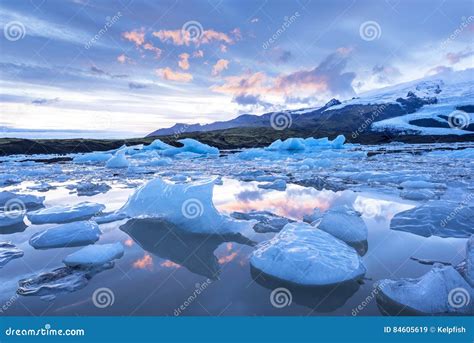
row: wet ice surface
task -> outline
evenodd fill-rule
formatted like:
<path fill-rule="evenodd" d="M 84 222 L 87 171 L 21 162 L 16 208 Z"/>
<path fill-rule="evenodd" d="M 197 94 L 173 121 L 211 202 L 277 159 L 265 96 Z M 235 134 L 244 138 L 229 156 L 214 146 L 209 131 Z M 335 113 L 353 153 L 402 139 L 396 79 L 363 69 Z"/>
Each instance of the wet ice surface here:
<path fill-rule="evenodd" d="M 415 146 L 400 144 L 372 147 L 349 146 L 344 149 L 318 149 L 311 151 L 249 151 L 202 156 L 190 150 L 163 156 L 159 151 L 128 148 L 126 156 L 128 168 L 107 168 L 106 163 L 116 152 L 77 157 L 75 163 L 49 164 L 24 162 L 25 156 L 0 158 L 1 190 L 44 197 L 44 207 L 77 205 L 85 201 L 104 205 L 103 215 L 122 208 L 131 194 L 146 182 L 158 177 L 181 184 L 218 177 L 212 198 L 217 210 L 225 216 L 235 212 L 267 211 L 274 215 L 298 221 L 312 214 L 316 207 L 324 214 L 328 209 L 347 205 L 359 212 L 368 229 L 367 250 L 361 259 L 366 271 L 364 282 L 331 289 L 320 288 L 309 290 L 282 284 L 250 269 L 249 259 L 257 244 L 270 239 L 284 226 L 278 218 L 267 214 L 273 229 L 246 232 L 244 236 L 232 232 L 222 236 L 179 231 L 179 224 L 153 219 L 122 219 L 113 214 L 105 217 L 98 213 L 101 236 L 93 246 L 119 242 L 124 246 L 124 256 L 100 269 L 67 267 L 61 261 L 84 248 L 76 247 L 35 250 L 28 244 L 31 236 L 59 224 L 31 224 L 26 218 L 24 224 L 0 227 L 0 241 L 10 242 L 25 255 L 9 261 L 0 271 L 0 304 L 12 298 L 18 290 L 21 295 L 7 311 L 12 315 L 172 315 L 195 291 L 196 287 L 210 279 L 210 284 L 181 314 L 186 315 L 348 315 L 374 291 L 374 283 L 380 280 L 417 279 L 428 273 L 434 266 L 419 263 L 409 257 L 447 262 L 455 266 L 465 259 L 468 229 L 474 227 L 473 217 L 465 214 L 474 204 L 473 160 L 469 149 L 450 152 L 441 148 L 470 147 L 474 145 L 453 143 Z M 275 308 L 270 301 L 271 290 L 283 285 L 292 291 L 293 303 L 285 308 Z M 93 305 L 92 296 L 95 290 L 102 287 L 111 288 L 115 297 L 114 305 L 103 309 Z M 430 236 L 419 231 L 427 225 L 416 216 L 407 216 L 405 212 L 428 207 L 423 213 L 434 212 L 434 227 L 429 226 Z M 365 305 L 360 315 L 381 315 L 374 299 Z M 430 207 L 431 201 L 453 204 L 442 212 L 446 219 Z M 391 219 L 404 213 L 403 227 L 391 225 Z M 282 183 L 283 179 L 287 187 L 265 187 L 265 185 Z M 89 164 L 77 163 L 88 159 Z"/>

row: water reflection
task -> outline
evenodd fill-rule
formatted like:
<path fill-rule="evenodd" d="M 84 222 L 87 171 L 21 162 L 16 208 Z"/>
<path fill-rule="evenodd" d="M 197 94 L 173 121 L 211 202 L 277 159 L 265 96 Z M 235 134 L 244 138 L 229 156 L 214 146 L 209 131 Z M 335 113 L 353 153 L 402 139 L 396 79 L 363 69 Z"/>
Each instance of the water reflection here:
<path fill-rule="evenodd" d="M 258 284 L 270 290 L 273 290 L 279 287 L 283 287 L 291 291 L 292 301 L 300 305 L 310 308 L 315 312 L 326 313 L 332 312 L 343 306 L 350 297 L 356 293 L 360 286 L 360 283 L 356 281 L 351 281 L 329 286 L 309 287 L 301 286 L 278 279 L 264 273 L 252 267 L 251 268 L 251 276 Z"/>
<path fill-rule="evenodd" d="M 218 279 L 220 272 L 220 264 L 218 258 L 213 254 L 219 245 L 225 242 L 233 242 L 253 246 L 255 243 L 240 234 L 222 235 L 205 235 L 186 232 L 182 230 L 178 227 L 162 219 L 156 218 L 149 218 L 145 219 L 131 219 L 119 228 L 126 233 L 143 249 L 147 252 L 169 261 L 168 263 L 175 264 L 183 266 L 192 272 L 213 279 Z"/>
<path fill-rule="evenodd" d="M 27 225 L 23 222 L 13 225 L 2 227 L 0 227 L 0 234 L 12 234 L 17 233 L 24 232 L 27 227 Z"/>

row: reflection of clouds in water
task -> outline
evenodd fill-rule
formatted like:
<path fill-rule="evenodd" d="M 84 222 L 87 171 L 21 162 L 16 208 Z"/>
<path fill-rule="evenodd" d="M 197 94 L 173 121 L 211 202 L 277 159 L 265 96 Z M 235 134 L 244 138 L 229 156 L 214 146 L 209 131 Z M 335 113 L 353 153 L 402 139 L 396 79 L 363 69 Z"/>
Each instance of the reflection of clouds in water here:
<path fill-rule="evenodd" d="M 160 265 L 160 266 L 168 268 L 173 268 L 177 269 L 181 267 L 182 266 L 169 260 L 167 260 L 163 262 Z"/>
<path fill-rule="evenodd" d="M 124 245 L 128 247 L 131 247 L 133 244 L 133 240 L 131 239 L 127 239 L 124 241 Z"/>
<path fill-rule="evenodd" d="M 139 269 L 152 269 L 153 267 L 153 259 L 149 254 L 145 254 L 143 258 L 137 260 L 133 263 L 133 267 Z"/>
<path fill-rule="evenodd" d="M 219 206 L 219 210 L 229 213 L 235 211 L 244 212 L 248 212 L 252 210 L 266 210 L 274 213 L 278 215 L 296 219 L 302 219 L 304 215 L 312 213 L 315 208 L 319 208 L 322 212 L 335 205 L 352 204 L 356 196 L 354 192 L 350 191 L 335 192 L 327 190 L 319 191 L 312 188 L 307 188 L 295 185 L 289 185 L 285 192 L 269 190 L 263 190 L 258 188 L 256 183 L 247 184 L 245 190 L 235 194 L 234 201 L 225 202 Z"/>

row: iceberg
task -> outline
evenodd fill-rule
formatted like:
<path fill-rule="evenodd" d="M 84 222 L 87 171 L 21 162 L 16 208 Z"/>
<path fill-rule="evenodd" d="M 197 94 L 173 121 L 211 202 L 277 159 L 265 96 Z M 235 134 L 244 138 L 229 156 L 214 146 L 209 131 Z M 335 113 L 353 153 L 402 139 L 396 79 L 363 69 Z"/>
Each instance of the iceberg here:
<path fill-rule="evenodd" d="M 162 155 L 167 156 L 172 156 L 186 152 L 195 154 L 204 155 L 218 155 L 220 151 L 216 148 L 200 142 L 196 140 L 188 138 L 178 140 L 179 144 L 180 143 L 184 145 L 181 147 L 174 147 L 161 151 Z M 193 156 L 195 155 L 190 155 Z"/>
<path fill-rule="evenodd" d="M 28 213 L 27 217 L 30 222 L 34 224 L 61 223 L 90 219 L 92 216 L 96 215 L 106 208 L 101 204 L 89 202 L 83 202 L 70 206 L 63 206 L 59 205 Z"/>
<path fill-rule="evenodd" d="M 118 150 L 108 161 L 107 159 L 106 166 L 108 168 L 125 168 L 129 167 L 129 162 L 125 155 L 125 150 Z"/>
<path fill-rule="evenodd" d="M 474 314 L 474 302 L 471 300 L 474 296 L 474 290 L 452 266 L 443 266 L 436 263 L 431 271 L 419 278 L 410 278 L 395 280 L 384 279 L 376 283 L 376 287 L 381 289 L 376 298 L 379 306 L 386 314 L 446 315 L 452 314 L 465 315 L 470 315 Z"/>
<path fill-rule="evenodd" d="M 46 230 L 35 233 L 29 240 L 30 245 L 36 249 L 46 249 L 64 247 L 70 247 L 83 246 L 95 243 L 99 238 L 101 234 L 97 223 L 89 221 L 83 221 L 79 222 L 75 222 L 66 224 L 62 224 Z"/>
<path fill-rule="evenodd" d="M 165 182 L 160 177 L 150 181 L 137 189 L 127 202 L 118 212 L 123 213 L 132 218 L 143 217 L 149 217 L 162 218 L 189 232 L 202 233 L 230 233 L 252 228 L 250 224 L 245 222 L 240 222 L 219 213 L 212 201 L 212 197 L 214 184 L 213 180 L 203 180 L 191 183 L 177 184 L 173 184 Z"/>
<path fill-rule="evenodd" d="M 253 267 L 262 272 L 278 279 L 295 284 L 309 286 L 326 286 L 359 279 L 365 275 L 366 270 L 357 252 L 346 244 L 333 236 L 306 223 L 297 222 L 288 224 L 271 240 L 259 244 L 251 256 L 250 262 Z"/>
<path fill-rule="evenodd" d="M 0 242 L 0 269 L 13 259 L 19 258 L 23 256 L 24 255 L 23 251 L 19 249 L 14 245 L 8 242 Z"/>
<path fill-rule="evenodd" d="M 305 140 L 301 138 L 289 138 L 284 141 L 282 141 L 279 139 L 275 141 L 269 146 L 265 149 L 268 150 L 272 151 L 279 150 L 296 151 L 301 150 L 305 150 L 306 146 L 305 145 Z"/>
<path fill-rule="evenodd" d="M 0 207 L 7 211 L 13 208 L 23 207 L 25 209 L 35 209 L 39 208 L 43 206 L 43 202 L 45 198 L 44 196 L 40 196 L 20 194 L 15 193 L 7 191 L 2 191 L 0 194 Z"/>
<path fill-rule="evenodd" d="M 148 145 L 143 147 L 142 150 L 146 151 L 149 150 L 164 150 L 172 148 L 174 148 L 174 147 L 170 145 L 165 143 L 159 139 L 155 139 L 152 143 Z"/>
<path fill-rule="evenodd" d="M 114 156 L 110 153 L 106 152 L 92 152 L 90 153 L 80 154 L 75 156 L 73 159 L 73 163 L 82 164 L 94 164 L 103 163 L 107 161 Z"/>
<path fill-rule="evenodd" d="M 248 220 L 246 221 L 254 220 L 258 222 L 252 227 L 257 233 L 278 232 L 282 230 L 285 225 L 295 221 L 284 217 L 279 216 L 267 211 L 252 211 L 248 213 L 240 212 L 235 212 L 231 213 L 231 217 L 240 220 Z"/>
<path fill-rule="evenodd" d="M 323 214 L 321 218 L 316 221 L 315 226 L 337 238 L 349 244 L 361 243 L 367 240 L 368 234 L 368 229 L 364 221 L 360 216 L 361 215 L 352 209 L 344 206 L 339 206 L 328 210 Z"/>
<path fill-rule="evenodd" d="M 422 236 L 427 237 L 431 236 L 465 238 L 474 233 L 474 208 L 465 204 L 448 201 L 443 201 L 433 200 L 427 202 L 420 206 L 409 210 L 397 213 L 392 219 L 390 225 L 390 229 L 409 232 Z"/>
<path fill-rule="evenodd" d="M 113 261 L 122 257 L 124 253 L 124 249 L 121 243 L 117 242 L 117 243 L 98 245 L 91 245 L 83 248 L 65 257 L 63 261 L 66 266 L 73 267 L 95 267 L 100 266 Z"/>

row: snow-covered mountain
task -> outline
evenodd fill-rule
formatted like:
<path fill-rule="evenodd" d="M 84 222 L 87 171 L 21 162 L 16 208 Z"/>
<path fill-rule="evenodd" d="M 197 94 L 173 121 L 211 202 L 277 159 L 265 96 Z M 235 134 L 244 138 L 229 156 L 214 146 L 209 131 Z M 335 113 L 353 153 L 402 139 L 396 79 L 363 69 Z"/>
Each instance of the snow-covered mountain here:
<path fill-rule="evenodd" d="M 203 125 L 197 124 L 190 125 L 179 123 L 170 128 L 159 129 L 153 132 L 148 136 L 175 135 L 190 132 L 210 131 L 241 127 L 272 127 L 278 129 L 284 129 L 288 128 L 340 133 L 360 136 L 366 133 L 389 132 L 399 134 L 441 135 L 461 135 L 474 133 L 474 68 L 461 71 L 443 73 L 417 80 L 364 93 L 358 97 L 342 102 L 332 98 L 324 107 L 272 112 L 261 115 L 244 114 L 228 121 L 221 121 Z"/>

